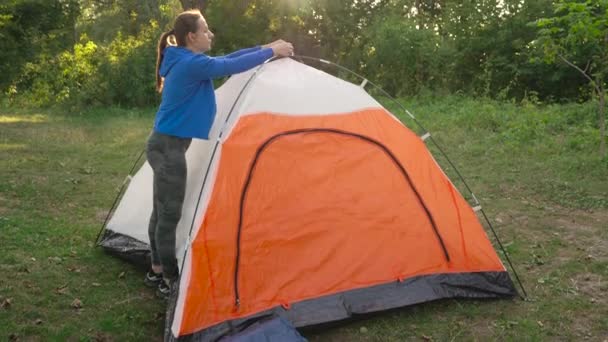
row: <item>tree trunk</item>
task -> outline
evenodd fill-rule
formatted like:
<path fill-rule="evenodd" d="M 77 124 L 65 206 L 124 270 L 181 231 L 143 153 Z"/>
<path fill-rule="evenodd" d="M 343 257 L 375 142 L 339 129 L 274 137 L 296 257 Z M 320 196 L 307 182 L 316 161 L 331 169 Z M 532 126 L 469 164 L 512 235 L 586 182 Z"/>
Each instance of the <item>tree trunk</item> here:
<path fill-rule="evenodd" d="M 599 92 L 598 97 L 599 95 L 599 118 L 600 140 L 600 153 L 601 157 L 606 157 L 606 136 L 605 113 L 605 90 L 603 84 L 603 80 L 598 79 L 596 83 L 598 84 Z"/>
<path fill-rule="evenodd" d="M 415 76 L 416 84 L 414 88 L 417 93 L 422 89 L 423 77 L 423 69 L 421 52 L 423 47 L 419 46 L 418 49 L 415 62 L 416 66 Z M 424 22 L 422 6 L 421 0 L 416 0 L 415 3 L 417 22 L 418 26 L 418 30 L 422 31 L 424 28 Z"/>
<path fill-rule="evenodd" d="M 563 61 L 580 72 L 583 76 L 587 78 L 598 96 L 599 102 L 599 112 L 598 110 L 599 118 L 600 142 L 600 154 L 602 158 L 606 156 L 606 137 L 605 114 L 605 91 L 603 83 L 604 82 L 603 73 L 600 73 L 595 80 L 584 71 L 561 55 L 558 55 Z M 608 38 L 608 34 L 606 37 Z"/>

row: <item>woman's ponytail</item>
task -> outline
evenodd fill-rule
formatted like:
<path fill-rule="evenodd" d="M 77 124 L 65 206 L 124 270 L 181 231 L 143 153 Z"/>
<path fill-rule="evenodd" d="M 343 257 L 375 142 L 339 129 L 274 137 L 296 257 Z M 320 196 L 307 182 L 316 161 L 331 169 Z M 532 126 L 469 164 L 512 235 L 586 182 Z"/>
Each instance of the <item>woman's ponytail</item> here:
<path fill-rule="evenodd" d="M 168 38 L 176 33 L 173 29 L 169 31 L 162 34 L 159 40 L 157 48 L 157 52 L 156 75 L 156 90 L 161 94 L 163 87 L 163 78 L 160 74 L 160 68 L 163 58 L 164 51 L 168 44 Z"/>
<path fill-rule="evenodd" d="M 160 74 L 160 67 L 163 60 L 164 50 L 170 44 L 168 40 L 171 36 L 172 40 L 171 45 L 186 46 L 186 38 L 188 33 L 192 32 L 193 33 L 198 31 L 198 21 L 202 16 L 199 10 L 189 10 L 178 15 L 171 30 L 162 34 L 159 40 L 157 50 L 156 77 L 156 90 L 160 93 L 162 93 L 164 79 Z"/>

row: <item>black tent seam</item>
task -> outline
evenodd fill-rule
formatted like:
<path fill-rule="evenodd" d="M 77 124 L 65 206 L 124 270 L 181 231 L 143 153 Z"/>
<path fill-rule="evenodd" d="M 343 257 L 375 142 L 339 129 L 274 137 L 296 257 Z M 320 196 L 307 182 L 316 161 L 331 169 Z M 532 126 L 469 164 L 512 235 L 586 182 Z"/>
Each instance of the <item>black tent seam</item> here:
<path fill-rule="evenodd" d="M 240 299 L 238 287 L 238 277 L 240 261 L 240 249 L 244 202 L 251 182 L 253 172 L 255 169 L 261 154 L 269 144 L 284 136 L 306 133 L 314 133 L 318 132 L 345 135 L 361 139 L 381 148 L 391 159 L 404 176 L 419 201 L 431 223 L 433 229 L 442 249 L 447 262 L 450 262 L 450 257 L 443 240 L 438 230 L 435 222 L 430 212 L 410 178 L 408 173 L 395 156 L 385 145 L 369 137 L 359 134 L 336 129 L 320 128 L 307 128 L 281 132 L 270 137 L 259 146 L 251 163 L 241 195 L 239 211 L 239 220 L 237 232 L 236 252 L 234 276 L 234 288 L 235 306 L 240 307 Z"/>
<path fill-rule="evenodd" d="M 511 268 L 516 279 L 524 294 L 523 299 L 527 299 L 527 293 L 520 279 L 518 274 L 500 240 L 492 224 L 485 214 L 482 208 L 481 212 L 500 247 L 503 252 L 508 264 Z M 420 128 L 425 132 L 429 132 L 402 104 L 381 87 L 368 80 L 369 84 L 378 90 L 399 107 L 404 113 L 408 114 L 415 123 Z M 297 55 L 291 57 L 303 60 L 316 61 L 332 65 L 357 77 L 364 80 L 367 80 L 365 77 L 339 64 L 315 57 Z M 468 191 L 474 196 L 472 191 L 468 184 L 456 166 L 431 135 L 429 139 L 445 158 L 454 170 Z M 477 204 L 480 203 L 476 200 Z"/>

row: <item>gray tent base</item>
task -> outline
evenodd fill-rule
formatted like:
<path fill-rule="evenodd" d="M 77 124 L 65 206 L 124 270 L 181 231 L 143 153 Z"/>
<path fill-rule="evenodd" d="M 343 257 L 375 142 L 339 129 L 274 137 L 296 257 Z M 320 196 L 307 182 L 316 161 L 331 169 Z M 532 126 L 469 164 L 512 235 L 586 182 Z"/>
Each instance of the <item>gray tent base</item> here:
<path fill-rule="evenodd" d="M 98 245 L 102 247 L 106 253 L 116 256 L 133 264 L 143 270 L 148 270 L 151 264 L 150 257 L 150 249 L 148 244 L 128 236 L 108 230 L 105 230 Z"/>
<path fill-rule="evenodd" d="M 240 341 L 238 340 L 223 340 L 231 336 L 237 336 L 250 327 L 255 326 L 259 335 L 280 333 L 263 328 L 282 330 L 279 323 L 265 325 L 260 323 L 274 317 L 279 317 L 299 328 L 307 327 L 341 321 L 368 314 L 441 299 L 456 298 L 488 299 L 512 298 L 518 295 L 508 272 L 483 272 L 438 274 L 414 277 L 401 282 L 397 281 L 360 289 L 352 290 L 290 304 L 289 310 L 280 306 L 243 318 L 224 322 L 192 334 L 176 338 L 170 333 L 177 296 L 177 290 L 168 303 L 166 319 L 165 340 L 174 341 Z M 132 263 L 143 269 L 150 266 L 149 249 L 147 244 L 127 236 L 106 230 L 99 244 L 105 251 Z M 259 341 L 253 339 L 243 341 Z"/>
<path fill-rule="evenodd" d="M 517 293 L 507 272 L 479 272 L 477 273 L 442 274 L 415 277 L 401 282 L 397 281 L 367 288 L 348 291 L 291 304 L 289 309 L 279 306 L 248 317 L 224 322 L 193 334 L 181 337 L 177 339 L 172 336 L 167 336 L 171 341 L 220 341 L 224 337 L 235 333 L 256 321 L 271 316 L 282 317 L 298 328 L 307 327 L 350 319 L 362 315 L 399 308 L 420 303 L 449 298 L 495 299 L 502 298 L 514 298 Z"/>

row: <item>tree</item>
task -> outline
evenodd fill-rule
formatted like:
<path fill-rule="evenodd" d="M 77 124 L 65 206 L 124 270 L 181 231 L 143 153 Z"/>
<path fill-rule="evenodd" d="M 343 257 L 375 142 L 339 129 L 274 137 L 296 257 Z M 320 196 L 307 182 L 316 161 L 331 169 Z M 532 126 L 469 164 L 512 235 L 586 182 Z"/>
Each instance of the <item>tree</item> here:
<path fill-rule="evenodd" d="M 74 25 L 79 13 L 78 0 L 13 0 L 11 1 L 1 1 L 0 6 L 0 76 L 0 91 L 18 77 L 24 65 L 34 60 L 41 55 L 53 55 L 74 44 Z"/>
<path fill-rule="evenodd" d="M 605 99 L 606 95 L 606 83 L 608 76 L 608 0 L 560 0 L 555 5 L 554 17 L 537 20 L 537 25 L 540 29 L 539 34 L 539 41 L 544 49 L 547 62 L 562 61 L 577 71 L 587 79 L 599 101 L 598 115 L 599 119 L 600 145 L 600 156 L 606 157 Z"/>

